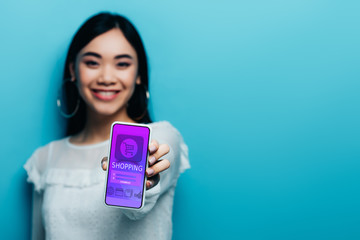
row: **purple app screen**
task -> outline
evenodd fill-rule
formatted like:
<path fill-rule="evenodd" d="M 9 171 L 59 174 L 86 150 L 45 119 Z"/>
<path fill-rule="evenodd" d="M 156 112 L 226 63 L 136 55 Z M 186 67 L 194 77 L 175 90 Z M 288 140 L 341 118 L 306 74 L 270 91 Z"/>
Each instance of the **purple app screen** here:
<path fill-rule="evenodd" d="M 149 137 L 150 129 L 143 126 L 137 126 L 118 124 L 114 124 L 112 131 L 112 140 L 111 142 L 109 167 L 105 200 L 106 204 L 111 205 L 133 208 L 140 208 L 142 205 L 146 165 L 146 161 Z"/>

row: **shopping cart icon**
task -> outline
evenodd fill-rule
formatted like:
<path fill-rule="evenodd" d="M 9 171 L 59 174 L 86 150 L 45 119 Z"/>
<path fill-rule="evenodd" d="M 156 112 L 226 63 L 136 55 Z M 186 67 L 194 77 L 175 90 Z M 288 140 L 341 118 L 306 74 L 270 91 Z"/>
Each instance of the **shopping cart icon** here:
<path fill-rule="evenodd" d="M 144 141 L 142 137 L 138 136 L 129 135 L 125 135 L 119 134 L 117 137 L 116 141 L 115 152 L 115 158 L 119 161 L 126 161 L 139 162 L 142 160 L 143 150 Z"/>
<path fill-rule="evenodd" d="M 127 144 L 125 141 L 123 142 L 125 146 L 125 154 L 128 155 L 133 156 L 134 154 L 134 145 L 132 144 Z"/>
<path fill-rule="evenodd" d="M 123 156 L 127 158 L 131 158 L 135 156 L 138 150 L 138 146 L 135 140 L 131 138 L 126 138 L 128 139 L 123 140 L 120 146 L 120 150 Z"/>

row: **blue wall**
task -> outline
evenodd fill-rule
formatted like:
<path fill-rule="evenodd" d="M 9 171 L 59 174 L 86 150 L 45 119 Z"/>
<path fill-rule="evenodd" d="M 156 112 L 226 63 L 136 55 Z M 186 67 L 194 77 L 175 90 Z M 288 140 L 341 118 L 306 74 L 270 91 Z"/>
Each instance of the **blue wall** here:
<path fill-rule="evenodd" d="M 73 33 L 87 17 L 101 10 L 111 10 L 126 15 L 135 23 L 143 37 L 150 59 L 152 116 L 156 120 L 168 120 L 180 130 L 189 146 L 192 168 L 180 178 L 175 200 L 174 219 L 174 239 L 360 239 L 360 126 L 360 1 L 299 0 L 255 1 L 145 1 L 59 1 L 55 3 L 43 0 L 29 1 L 1 1 L 0 5 L 1 53 L 1 92 L 0 96 L 2 169 L 0 173 L 1 239 L 26 239 L 30 233 L 30 186 L 25 182 L 26 178 L 22 165 L 37 147 L 59 137 L 64 124 L 57 111 L 55 101 L 66 50 Z"/>

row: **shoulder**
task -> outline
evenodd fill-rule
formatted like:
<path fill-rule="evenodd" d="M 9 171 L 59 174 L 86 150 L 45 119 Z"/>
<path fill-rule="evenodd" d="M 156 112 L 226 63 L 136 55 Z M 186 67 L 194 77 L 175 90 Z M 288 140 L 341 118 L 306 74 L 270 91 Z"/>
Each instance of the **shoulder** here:
<path fill-rule="evenodd" d="M 156 122 L 149 124 L 152 130 L 152 138 L 157 140 L 160 141 L 169 141 L 173 143 L 178 144 L 183 141 L 182 136 L 180 133 L 170 122 L 166 121 L 158 121 L 160 122 Z"/>
<path fill-rule="evenodd" d="M 188 148 L 182 136 L 178 130 L 170 123 L 167 121 L 162 121 L 160 122 L 156 122 L 151 124 L 152 130 L 152 139 L 158 141 L 159 144 L 167 144 L 170 148 L 170 152 L 168 156 L 170 157 L 174 156 L 175 158 L 179 157 L 183 154 L 187 159 L 188 152 Z"/>
<path fill-rule="evenodd" d="M 54 140 L 50 142 L 45 145 L 39 147 L 34 151 L 33 155 L 39 155 L 44 156 L 50 154 L 53 148 L 56 147 L 61 147 L 66 146 L 68 139 L 68 137 L 66 137 L 61 139 L 55 140 Z"/>
<path fill-rule="evenodd" d="M 42 170 L 45 166 L 51 156 L 54 149 L 63 148 L 67 145 L 68 137 L 52 141 L 48 143 L 45 145 L 38 147 L 33 153 L 30 159 L 38 166 L 39 170 Z"/>
<path fill-rule="evenodd" d="M 157 122 L 154 122 L 148 125 L 152 126 L 151 127 L 154 133 L 161 134 L 171 134 L 181 136 L 180 132 L 169 122 L 167 121 L 161 121 Z"/>
<path fill-rule="evenodd" d="M 161 121 L 150 124 L 152 131 L 152 139 L 156 140 L 160 144 L 164 143 L 169 145 L 171 151 L 167 154 L 166 158 L 170 161 L 172 165 L 172 169 L 178 169 L 180 173 L 184 172 L 186 169 L 190 168 L 188 152 L 188 147 L 185 142 L 181 134 L 172 124 L 167 121 Z M 176 165 L 178 167 L 173 167 Z"/>
<path fill-rule="evenodd" d="M 33 183 L 35 187 L 35 190 L 39 191 L 44 188 L 43 176 L 47 167 L 52 150 L 53 146 L 61 144 L 66 141 L 64 140 L 66 139 L 63 139 L 59 140 L 53 141 L 47 144 L 37 148 L 23 166 L 26 171 L 28 175 L 28 177 L 27 181 Z"/>

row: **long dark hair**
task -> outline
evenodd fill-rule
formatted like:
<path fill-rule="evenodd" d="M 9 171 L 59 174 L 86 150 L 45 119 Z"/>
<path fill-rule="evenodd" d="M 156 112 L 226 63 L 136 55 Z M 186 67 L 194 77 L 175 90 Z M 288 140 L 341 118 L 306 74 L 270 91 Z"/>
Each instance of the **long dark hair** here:
<path fill-rule="evenodd" d="M 135 84 L 135 89 L 133 94 L 128 103 L 127 114 L 135 121 L 141 123 L 150 123 L 151 121 L 147 107 L 147 102 L 146 91 L 148 91 L 148 69 L 147 58 L 143 43 L 139 34 L 131 22 L 123 16 L 107 12 L 102 12 L 89 18 L 79 29 L 74 36 L 70 45 L 65 62 L 63 79 L 66 81 L 71 78 L 69 67 L 70 63 L 74 63 L 77 55 L 88 43 L 96 37 L 114 28 L 120 29 L 129 43 L 130 43 L 137 53 L 138 61 L 138 73 L 141 79 L 141 85 Z M 86 120 L 86 106 L 84 101 L 80 97 L 80 104 L 77 113 L 71 118 L 69 118 L 67 128 L 66 135 L 72 135 L 80 132 L 84 128 Z M 67 95 L 72 94 L 68 92 Z"/>

